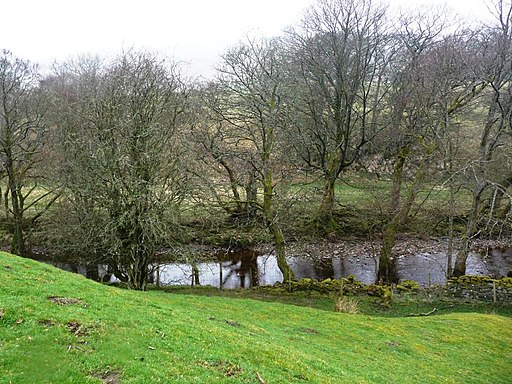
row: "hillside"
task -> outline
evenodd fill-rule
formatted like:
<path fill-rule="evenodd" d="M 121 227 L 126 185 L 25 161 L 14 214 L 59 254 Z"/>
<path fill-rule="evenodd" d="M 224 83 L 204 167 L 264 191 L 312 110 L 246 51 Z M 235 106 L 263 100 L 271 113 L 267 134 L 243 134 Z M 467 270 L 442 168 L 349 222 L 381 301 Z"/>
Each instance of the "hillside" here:
<path fill-rule="evenodd" d="M 471 313 L 455 313 L 434 316 L 393 318 L 377 316 L 343 314 L 316 309 L 254 300 L 190 295 L 152 291 L 136 292 L 105 286 L 37 262 L 2 253 L 0 257 L 0 383 L 260 383 L 509 383 L 512 376 L 512 321 L 509 317 Z"/>

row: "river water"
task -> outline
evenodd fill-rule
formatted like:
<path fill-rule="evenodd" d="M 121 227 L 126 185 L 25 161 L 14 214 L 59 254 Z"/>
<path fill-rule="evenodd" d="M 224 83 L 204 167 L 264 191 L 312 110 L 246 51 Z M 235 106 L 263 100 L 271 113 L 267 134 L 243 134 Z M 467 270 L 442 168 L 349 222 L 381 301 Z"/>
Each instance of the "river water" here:
<path fill-rule="evenodd" d="M 193 285 L 199 280 L 200 285 L 208 285 L 224 289 L 247 288 L 256 285 L 272 285 L 284 279 L 277 265 L 277 261 L 273 253 L 260 253 L 250 248 L 218 252 L 211 255 L 212 261 L 194 263 L 196 274 L 191 263 L 162 263 L 152 277 L 153 282 L 157 282 L 161 285 Z M 302 256 L 289 256 L 287 260 L 297 279 L 308 278 L 320 280 L 353 276 L 358 280 L 366 284 L 373 284 L 376 280 L 377 256 L 363 252 L 359 254 L 352 252 L 348 254 L 334 252 L 332 256 L 326 255 L 313 257 L 309 254 Z M 447 257 L 444 251 L 428 251 L 398 256 L 397 261 L 398 274 L 401 280 L 414 280 L 424 287 L 436 284 L 444 284 L 446 280 Z M 493 250 L 483 254 L 471 252 L 467 261 L 467 274 L 476 275 L 505 276 L 512 271 L 512 248 L 504 250 Z M 106 275 L 106 269 L 101 266 L 92 268 L 83 266 L 60 263 L 51 263 L 57 267 L 79 273 L 94 278 Z M 111 283 L 117 279 L 111 277 Z"/>
<path fill-rule="evenodd" d="M 284 279 L 277 265 L 277 260 L 273 254 L 254 255 L 252 265 L 245 259 L 235 259 L 231 261 L 207 262 L 196 264 L 201 285 L 209 285 L 228 289 L 239 288 L 248 288 L 255 284 L 264 285 L 271 285 Z M 366 284 L 373 284 L 376 280 L 376 271 L 377 261 L 374 256 L 362 254 L 358 256 L 353 255 L 328 257 L 313 259 L 306 257 L 287 257 L 287 260 L 297 279 L 308 278 L 320 280 L 331 278 L 347 277 L 353 275 L 358 280 Z M 398 273 L 401 280 L 414 280 L 424 287 L 436 284 L 444 284 L 446 280 L 447 257 L 445 252 L 425 253 L 399 256 L 397 262 Z M 468 259 L 466 274 L 477 275 L 506 276 L 512 269 L 512 250 L 503 251 L 495 250 L 486 255 L 482 255 L 478 253 L 471 253 Z M 193 267 L 188 264 L 171 263 L 161 265 L 159 274 L 155 274 L 155 279 L 159 278 L 160 285 L 192 285 Z"/>

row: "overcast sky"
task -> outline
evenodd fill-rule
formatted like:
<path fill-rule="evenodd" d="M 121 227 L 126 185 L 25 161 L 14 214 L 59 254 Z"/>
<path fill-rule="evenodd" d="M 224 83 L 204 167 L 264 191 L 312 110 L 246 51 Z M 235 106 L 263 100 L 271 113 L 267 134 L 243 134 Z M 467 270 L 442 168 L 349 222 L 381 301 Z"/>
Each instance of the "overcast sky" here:
<path fill-rule="evenodd" d="M 269 36 L 278 35 L 282 29 L 298 20 L 305 10 L 315 0 L 15 0 L 0 0 L 0 48 L 11 50 L 17 56 L 37 62 L 47 68 L 53 60 L 64 60 L 70 57 L 85 53 L 112 54 L 131 47 L 157 50 L 180 61 L 189 62 L 189 74 L 194 75 L 209 75 L 220 54 L 228 47 L 233 45 L 247 33 L 252 33 Z M 471 19 L 481 17 L 488 12 L 483 0 L 451 0 L 447 4 Z M 444 3 L 444 0 L 388 0 L 389 5 L 403 5 Z"/>

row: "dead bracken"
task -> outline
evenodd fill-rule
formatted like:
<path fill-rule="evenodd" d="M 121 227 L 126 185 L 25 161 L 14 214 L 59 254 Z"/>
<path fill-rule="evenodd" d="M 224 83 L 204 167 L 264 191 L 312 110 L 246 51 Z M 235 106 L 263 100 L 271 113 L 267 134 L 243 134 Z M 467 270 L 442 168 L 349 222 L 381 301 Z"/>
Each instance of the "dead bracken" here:
<path fill-rule="evenodd" d="M 44 320 L 40 320 L 39 323 L 40 324 L 45 327 L 51 327 L 55 325 L 55 322 L 51 320 L 47 319 L 42 319 Z"/>

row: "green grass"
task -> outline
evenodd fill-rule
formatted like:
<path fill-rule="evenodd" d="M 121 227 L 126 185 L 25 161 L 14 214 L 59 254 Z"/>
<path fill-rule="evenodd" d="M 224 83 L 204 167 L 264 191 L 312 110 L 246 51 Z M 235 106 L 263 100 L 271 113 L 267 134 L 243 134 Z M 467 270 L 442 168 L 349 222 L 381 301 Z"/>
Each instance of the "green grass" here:
<path fill-rule="evenodd" d="M 373 178 L 362 176 L 351 176 L 337 181 L 335 188 L 335 192 L 336 198 L 341 205 L 346 206 L 354 206 L 358 207 L 366 205 L 372 207 L 388 200 L 392 183 L 390 180 Z M 418 204 L 426 199 L 435 204 L 445 205 L 449 198 L 449 188 L 438 185 L 434 185 L 426 182 L 418 193 Z M 324 185 L 322 180 L 318 180 L 308 183 L 295 183 L 288 188 L 298 195 L 304 195 L 309 194 L 313 196 L 320 202 Z M 460 204 L 466 206 L 470 205 L 470 194 L 465 190 L 460 189 L 456 194 L 457 199 Z M 408 182 L 404 180 L 402 191 L 403 197 L 407 195 Z"/>
<path fill-rule="evenodd" d="M 410 316 L 412 314 L 426 313 L 436 308 L 436 313 L 444 314 L 451 313 L 476 313 L 498 315 L 512 318 L 512 303 L 501 303 L 493 304 L 488 302 L 440 297 L 432 297 L 426 292 L 421 291 L 417 293 L 394 294 L 391 307 L 384 306 L 379 298 L 366 295 L 348 296 L 358 301 L 359 314 L 374 316 L 381 316 L 393 318 Z M 272 303 L 280 303 L 306 307 L 331 312 L 333 312 L 336 294 L 324 294 L 312 291 L 308 292 L 304 291 L 289 292 L 282 288 L 265 286 L 248 289 L 219 290 L 211 286 L 163 286 L 158 289 L 174 294 L 213 297 L 223 297 L 237 299 L 246 299 L 257 300 Z M 155 289 L 153 285 L 148 289 Z"/>
<path fill-rule="evenodd" d="M 337 182 L 335 188 L 336 203 L 334 215 L 337 226 L 335 232 L 338 237 L 365 237 L 381 231 L 383 226 L 389 221 L 388 217 L 391 181 L 383 179 L 372 178 L 359 175 L 353 175 Z M 410 219 L 407 224 L 402 230 L 410 234 L 447 236 L 447 222 L 449 214 L 449 188 L 426 182 L 419 191 L 410 213 Z M 318 237 L 318 234 L 311 231 L 312 218 L 316 217 L 322 196 L 323 184 L 321 180 L 316 180 L 310 183 L 295 183 L 288 188 L 296 198 L 295 202 L 283 216 L 287 218 L 283 225 L 285 235 L 295 237 L 308 239 Z M 465 190 L 461 189 L 456 193 L 455 216 L 463 218 L 470 206 L 470 194 Z M 408 192 L 409 182 L 404 182 L 402 188 L 402 197 L 405 198 Z M 455 232 L 464 229 L 456 223 Z"/>
<path fill-rule="evenodd" d="M 96 383 L 109 382 L 117 383 L 259 383 L 257 372 L 268 383 L 509 383 L 512 376 L 512 320 L 508 316 L 468 312 L 443 314 L 424 317 L 392 317 L 368 314 L 348 315 L 329 311 L 325 302 L 316 308 L 296 300 L 298 305 L 270 302 L 271 298 L 223 297 L 177 290 L 172 293 L 158 291 L 136 292 L 101 285 L 36 262 L 0 252 L 0 383 Z M 74 303 L 62 305 L 47 299 L 53 296 L 80 299 Z"/>

